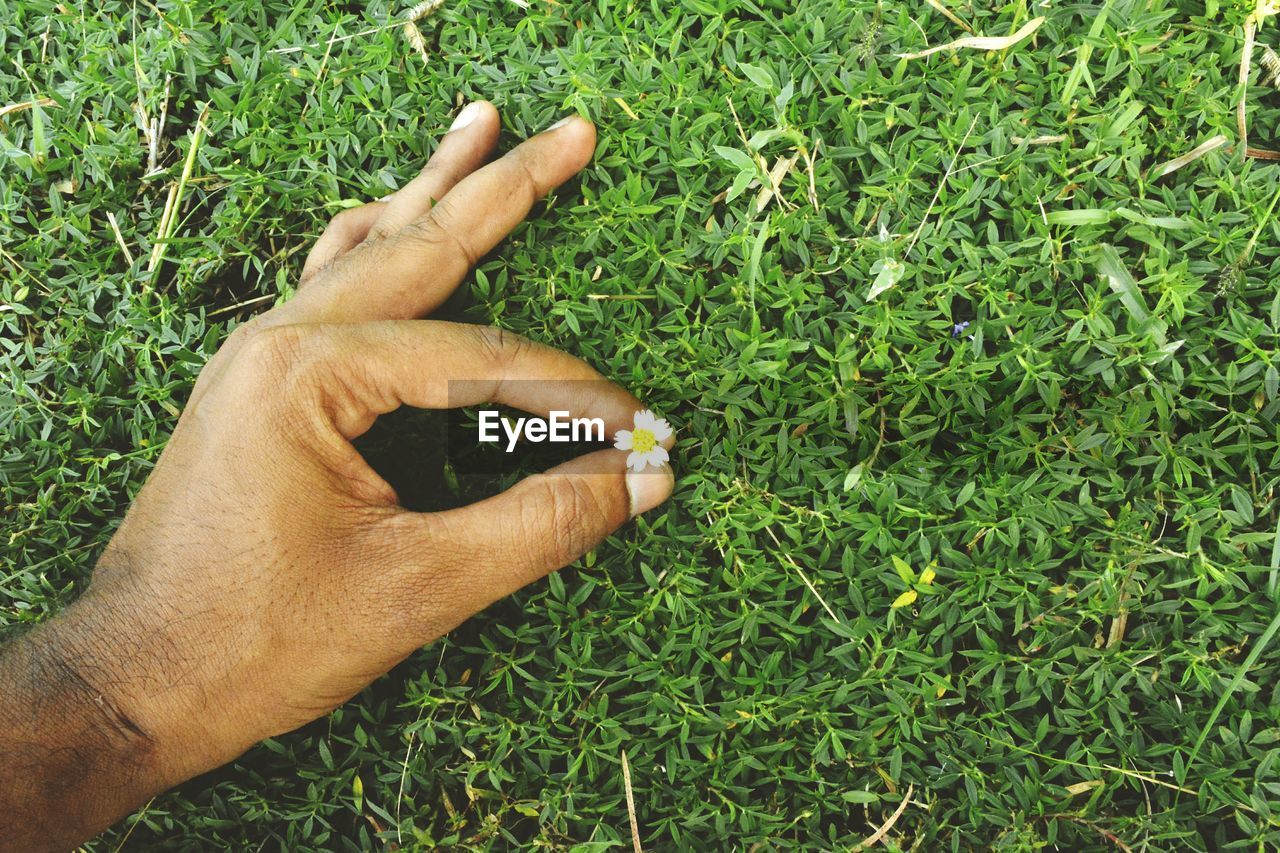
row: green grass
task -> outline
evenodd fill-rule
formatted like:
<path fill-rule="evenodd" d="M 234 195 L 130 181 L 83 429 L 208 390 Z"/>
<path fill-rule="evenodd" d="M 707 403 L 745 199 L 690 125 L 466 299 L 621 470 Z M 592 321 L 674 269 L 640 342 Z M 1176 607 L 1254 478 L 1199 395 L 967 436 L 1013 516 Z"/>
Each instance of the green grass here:
<path fill-rule="evenodd" d="M 0 0 L 0 105 L 50 98 L 47 105 L 0 116 L 0 504 L 0 623 L 45 620 L 73 597 L 164 442 L 199 369 L 231 326 L 290 290 L 309 244 L 333 212 L 408 180 L 463 99 L 486 96 L 503 111 L 505 146 L 575 110 L 599 124 L 597 158 L 491 258 L 449 311 L 573 351 L 634 390 L 680 427 L 676 498 L 566 571 L 495 607 L 409 660 L 338 712 L 157 799 L 92 847 L 289 849 L 630 845 L 619 753 L 626 749 L 646 848 L 851 847 L 914 795 L 883 841 L 889 849 L 1273 849 L 1280 844 L 1280 643 L 1261 644 L 1276 615 L 1280 384 L 1280 231 L 1271 216 L 1280 170 L 1224 147 L 1158 180 L 1149 170 L 1222 132 L 1232 141 L 1243 5 L 1179 0 L 953 5 L 983 35 L 1005 35 L 1043 13 L 1037 34 L 1009 50 L 895 58 L 966 34 L 925 3 L 543 2 L 452 0 L 422 22 L 427 62 L 389 21 L 402 6 L 260 2 L 62 5 L 44 0 Z M 161 267 L 146 271 L 170 186 L 179 181 L 204 107 L 209 110 Z M 734 115 L 767 161 L 801 155 L 764 212 Z M 1257 82 L 1249 90 L 1252 142 L 1271 147 L 1280 135 L 1280 94 Z M 388 428 L 407 487 L 432 492 L 407 418 Z M 171 92 L 157 175 L 150 175 L 133 105 L 155 117 Z M 135 262 L 116 244 L 110 212 Z"/>

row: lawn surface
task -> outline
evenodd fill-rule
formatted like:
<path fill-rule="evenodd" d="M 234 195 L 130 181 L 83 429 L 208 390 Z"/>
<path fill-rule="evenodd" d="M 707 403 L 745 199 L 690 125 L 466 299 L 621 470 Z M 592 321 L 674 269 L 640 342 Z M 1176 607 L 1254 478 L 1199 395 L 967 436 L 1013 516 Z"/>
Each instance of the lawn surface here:
<path fill-rule="evenodd" d="M 1037 31 L 1009 49 L 895 58 L 968 35 L 926 2 L 615 2 L 452 0 L 417 22 L 422 51 L 396 23 L 404 6 L 268 2 L 69 4 L 0 0 L 0 106 L 41 104 L 0 115 L 0 543 L 0 623 L 20 626 L 48 618 L 73 597 L 165 442 L 200 367 L 234 324 L 289 293 L 310 243 L 333 213 L 409 180 L 466 99 L 488 97 L 503 111 L 504 147 L 576 110 L 599 124 L 596 160 L 485 262 L 448 314 L 504 327 L 577 354 L 636 392 L 679 427 L 676 497 L 565 571 L 496 606 L 409 660 L 336 713 L 154 801 L 91 848 L 367 849 L 390 846 L 630 848 L 620 754 L 626 750 L 646 849 L 852 847 L 904 808 L 883 839 L 888 849 L 1275 849 L 1280 843 L 1280 639 L 1265 634 L 1275 615 L 1280 323 L 1280 232 L 1272 218 L 1280 167 L 1242 156 L 1234 116 L 1245 7 L 1233 2 L 951 3 L 956 16 L 983 36 L 1004 36 L 1045 16 Z M 371 442 L 405 493 L 442 493 L 403 416 Z M 1254 145 L 1280 138 L 1280 97 L 1254 70 L 1247 100 Z M 1165 176 L 1157 167 L 1221 133 L 1229 143 Z M 778 176 L 778 193 L 762 199 L 758 155 Z M 153 163 L 143 131 L 166 112 Z M 166 199 L 177 184 L 176 214 L 162 232 Z M 1280 39 L 1274 18 L 1258 38 Z"/>

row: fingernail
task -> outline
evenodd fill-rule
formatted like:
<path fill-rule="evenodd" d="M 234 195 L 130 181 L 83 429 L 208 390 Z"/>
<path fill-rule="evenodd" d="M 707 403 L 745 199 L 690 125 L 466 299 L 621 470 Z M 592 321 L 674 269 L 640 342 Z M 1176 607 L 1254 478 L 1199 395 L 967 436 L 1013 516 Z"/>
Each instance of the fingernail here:
<path fill-rule="evenodd" d="M 480 114 L 482 110 L 481 102 L 471 102 L 459 113 L 451 125 L 448 131 L 450 133 L 463 129 L 473 122 Z"/>
<path fill-rule="evenodd" d="M 630 502 L 630 515 L 635 517 L 661 504 L 671 495 L 674 485 L 674 475 L 670 466 L 665 464 L 656 469 L 648 468 L 640 472 L 628 470 L 625 480 Z"/>
<path fill-rule="evenodd" d="M 575 114 L 563 118 L 547 128 L 545 132 L 553 131 L 568 124 L 570 122 L 577 117 Z"/>

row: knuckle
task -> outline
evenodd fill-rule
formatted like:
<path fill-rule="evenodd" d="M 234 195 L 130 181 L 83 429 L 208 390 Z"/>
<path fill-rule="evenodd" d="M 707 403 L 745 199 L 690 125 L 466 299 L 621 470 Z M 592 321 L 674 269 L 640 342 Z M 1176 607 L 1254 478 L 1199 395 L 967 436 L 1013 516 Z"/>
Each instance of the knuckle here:
<path fill-rule="evenodd" d="M 471 328 L 480 357 L 488 364 L 500 372 L 520 362 L 530 351 L 533 345 L 529 339 L 500 328 L 484 326 L 472 326 Z"/>
<path fill-rule="evenodd" d="M 518 148 L 505 155 L 509 160 L 519 179 L 514 181 L 511 190 L 513 196 L 517 191 L 524 193 L 523 203 L 530 209 L 545 193 L 528 161 L 526 154 Z"/>
<path fill-rule="evenodd" d="M 243 345 L 243 357 L 248 364 L 258 369 L 286 369 L 291 366 L 302 345 L 302 334 L 298 328 L 290 325 L 278 325 L 256 330 L 248 336 Z"/>
<path fill-rule="evenodd" d="M 455 223 L 456 217 L 450 204 L 441 200 L 429 213 L 414 220 L 404 227 L 402 233 L 411 241 L 429 247 L 435 247 L 453 251 L 462 256 L 469 268 L 475 266 L 479 259 L 476 252 L 465 238 L 461 237 Z"/>
<path fill-rule="evenodd" d="M 369 228 L 367 242 L 376 243 L 388 239 L 398 232 L 403 231 L 413 224 L 401 225 L 393 220 L 391 216 L 384 215 Z"/>
<path fill-rule="evenodd" d="M 328 228 L 337 231 L 346 231 L 354 229 L 356 224 L 356 220 L 360 215 L 355 208 L 348 208 L 340 211 L 331 218 Z"/>
<path fill-rule="evenodd" d="M 519 363 L 532 352 L 534 345 L 529 339 L 514 333 L 500 329 L 496 329 L 497 334 L 499 350 L 506 366 L 512 366 Z"/>
<path fill-rule="evenodd" d="M 255 330 L 246 338 L 238 358 L 244 370 L 272 389 L 272 394 L 286 394 L 296 390 L 301 382 L 311 377 L 324 355 L 321 337 L 300 325 L 271 325 Z"/>
<path fill-rule="evenodd" d="M 317 245 L 325 247 L 323 263 L 317 264 L 315 258 L 309 258 L 309 263 L 317 265 L 303 277 L 308 280 L 334 263 L 338 257 L 372 234 L 374 229 L 370 227 L 368 205 L 354 208 L 348 208 L 340 211 L 331 217 Z"/>

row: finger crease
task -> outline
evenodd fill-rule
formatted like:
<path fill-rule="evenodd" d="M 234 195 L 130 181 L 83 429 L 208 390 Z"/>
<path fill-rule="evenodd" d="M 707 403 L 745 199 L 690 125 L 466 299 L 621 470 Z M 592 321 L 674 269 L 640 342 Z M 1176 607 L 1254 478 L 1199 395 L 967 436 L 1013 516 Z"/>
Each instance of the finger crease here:
<path fill-rule="evenodd" d="M 474 250 L 461 238 L 449 228 L 442 224 L 432 215 L 431 220 L 432 225 L 431 229 L 439 233 L 461 253 L 467 262 L 468 267 L 475 267 L 479 260 Z"/>
<path fill-rule="evenodd" d="M 532 171 L 522 157 L 515 155 L 514 160 L 524 176 L 525 180 L 524 182 L 530 193 L 530 197 L 527 202 L 526 209 L 531 209 L 542 197 L 546 195 L 547 191 L 542 190 Z"/>

